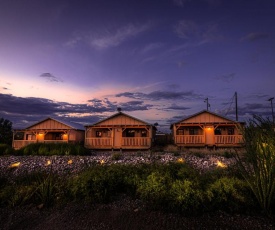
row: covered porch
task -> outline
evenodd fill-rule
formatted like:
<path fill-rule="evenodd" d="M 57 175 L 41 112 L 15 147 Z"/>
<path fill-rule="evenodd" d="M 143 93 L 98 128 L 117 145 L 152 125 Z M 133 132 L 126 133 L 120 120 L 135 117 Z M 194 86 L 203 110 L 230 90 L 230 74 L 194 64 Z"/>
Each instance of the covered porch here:
<path fill-rule="evenodd" d="M 13 148 L 15 149 L 19 149 L 33 143 L 68 143 L 69 141 L 69 130 L 37 130 L 33 131 L 27 130 L 20 130 L 18 131 L 14 131 L 13 138 Z"/>
<path fill-rule="evenodd" d="M 96 127 L 87 127 L 85 135 L 85 147 L 93 149 L 147 149 L 151 147 L 152 136 L 151 131 L 151 126 L 131 126 L 125 127 L 127 126 L 100 127 Z"/>
<path fill-rule="evenodd" d="M 174 140 L 176 145 L 186 147 L 199 147 L 206 146 L 227 147 L 240 147 L 243 142 L 242 136 L 240 133 L 239 129 L 236 125 L 231 123 L 226 124 L 182 124 L 175 126 L 175 131 Z"/>

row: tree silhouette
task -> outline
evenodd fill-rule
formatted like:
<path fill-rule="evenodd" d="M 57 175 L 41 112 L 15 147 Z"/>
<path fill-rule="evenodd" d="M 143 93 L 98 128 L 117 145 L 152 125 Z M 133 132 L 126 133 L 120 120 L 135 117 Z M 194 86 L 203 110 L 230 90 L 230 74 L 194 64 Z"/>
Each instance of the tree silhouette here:
<path fill-rule="evenodd" d="M 0 118 L 0 144 L 6 144 L 11 145 L 12 143 L 12 122 L 6 119 L 2 118 Z"/>

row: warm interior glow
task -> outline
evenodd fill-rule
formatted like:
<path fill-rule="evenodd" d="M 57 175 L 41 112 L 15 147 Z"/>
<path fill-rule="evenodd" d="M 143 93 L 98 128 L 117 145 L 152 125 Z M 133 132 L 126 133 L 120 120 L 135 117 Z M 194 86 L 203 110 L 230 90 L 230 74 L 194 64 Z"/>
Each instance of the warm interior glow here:
<path fill-rule="evenodd" d="M 72 164 L 74 162 L 72 160 L 68 160 L 68 164 Z"/>
<path fill-rule="evenodd" d="M 49 160 L 48 159 L 45 165 L 47 166 L 51 164 L 51 161 Z"/>
<path fill-rule="evenodd" d="M 226 168 L 227 166 L 227 165 L 218 160 L 217 163 L 217 167 Z"/>
<path fill-rule="evenodd" d="M 14 163 L 9 166 L 10 168 L 14 168 L 19 167 L 20 163 L 21 162 L 18 162 Z"/>
<path fill-rule="evenodd" d="M 100 164 L 104 164 L 106 162 L 103 160 L 104 159 L 100 160 Z"/>

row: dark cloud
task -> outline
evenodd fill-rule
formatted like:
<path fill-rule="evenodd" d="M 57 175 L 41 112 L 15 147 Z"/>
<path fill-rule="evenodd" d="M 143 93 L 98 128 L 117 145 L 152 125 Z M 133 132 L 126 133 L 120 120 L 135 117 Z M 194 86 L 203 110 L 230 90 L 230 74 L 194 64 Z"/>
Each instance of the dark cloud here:
<path fill-rule="evenodd" d="M 29 98 L 18 97 L 8 94 L 0 94 L 0 100 L 1 108 L 0 117 L 3 117 L 12 121 L 16 127 L 22 128 L 27 126 L 26 124 L 35 120 L 36 121 L 44 117 L 52 117 L 56 116 L 60 117 L 69 118 L 73 120 L 89 123 L 92 123 L 89 119 L 90 114 L 97 113 L 112 112 L 116 110 L 116 105 L 115 105 L 108 101 L 101 101 L 101 103 L 79 104 L 72 104 L 65 102 L 58 102 L 47 99 L 42 98 L 28 97 Z M 99 116 L 91 117 L 95 120 Z M 87 116 L 83 116 L 83 114 L 88 114 Z M 82 114 L 82 116 L 76 115 L 77 114 Z M 93 101 L 97 101 L 96 99 Z"/>
<path fill-rule="evenodd" d="M 50 73 L 43 73 L 39 76 L 46 79 L 48 80 L 46 81 L 55 82 L 63 82 L 63 80 L 56 77 Z"/>
<path fill-rule="evenodd" d="M 30 97 L 26 98 L 21 97 L 17 97 L 10 94 L 0 94 L 0 101 L 1 107 L 0 116 L 13 122 L 13 128 L 24 128 L 33 123 L 43 119 L 47 117 L 57 117 L 82 124 L 91 124 L 96 122 L 101 119 L 106 118 L 104 115 L 105 112 L 116 112 L 118 105 L 115 101 L 114 103 L 105 98 L 103 100 L 97 99 L 92 99 L 88 101 L 88 104 L 73 104 L 65 102 L 58 102 L 47 99 L 41 98 Z M 150 109 L 153 105 L 146 104 L 142 101 L 130 101 L 128 102 L 120 103 L 119 107 L 122 107 L 122 111 L 141 111 Z M 98 115 L 93 115 L 96 113 Z"/>
<path fill-rule="evenodd" d="M 8 88 L 4 87 L 1 88 L 4 90 L 10 90 Z"/>
<path fill-rule="evenodd" d="M 247 41 L 254 42 L 260 40 L 266 39 L 266 38 L 270 37 L 270 35 L 266 33 L 250 33 L 241 38 L 241 41 Z"/>
<path fill-rule="evenodd" d="M 247 103 L 241 106 L 238 106 L 238 111 L 237 109 L 239 120 L 244 121 L 248 119 L 253 117 L 253 115 L 259 115 L 265 117 L 270 117 L 271 115 L 271 108 L 269 104 L 253 103 Z M 217 110 L 215 111 L 216 113 L 229 118 L 235 120 L 236 116 L 236 109 L 234 108 L 230 108 L 232 109 Z"/>
<path fill-rule="evenodd" d="M 172 104 L 172 105 L 165 108 L 164 110 L 187 110 L 191 108 L 189 107 L 181 106 L 176 104 Z"/>
<path fill-rule="evenodd" d="M 130 102 L 120 103 L 120 107 L 122 108 L 122 111 L 139 111 L 148 110 L 154 106 L 152 105 L 146 104 L 145 105 L 143 101 L 128 101 Z"/>
<path fill-rule="evenodd" d="M 147 94 L 139 92 L 132 93 L 128 92 L 126 92 L 115 95 L 117 97 L 126 97 L 135 99 L 146 100 L 150 100 L 154 101 L 159 100 L 167 100 L 186 99 L 201 98 L 201 95 L 196 94 L 192 91 L 181 92 L 167 91 L 154 91 L 152 92 Z"/>
<path fill-rule="evenodd" d="M 167 123 L 170 124 L 172 124 L 180 121 L 189 116 L 185 115 L 177 115 L 179 116 L 174 116 L 169 119 L 167 119 Z"/>

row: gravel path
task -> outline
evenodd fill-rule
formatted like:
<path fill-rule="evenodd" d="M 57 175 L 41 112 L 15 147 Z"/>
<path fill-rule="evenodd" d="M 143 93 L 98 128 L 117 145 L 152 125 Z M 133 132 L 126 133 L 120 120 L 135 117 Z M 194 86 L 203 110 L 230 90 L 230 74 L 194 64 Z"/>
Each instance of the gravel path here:
<path fill-rule="evenodd" d="M 151 155 L 148 153 L 137 154 L 133 153 L 123 153 L 118 160 L 114 160 L 113 154 L 108 152 L 104 153 L 100 152 L 91 156 L 4 156 L 0 157 L 0 176 L 8 176 L 11 178 L 20 174 L 43 170 L 48 171 L 53 170 L 51 171 L 60 175 L 70 173 L 77 173 L 88 167 L 98 164 L 134 164 L 132 165 L 141 164 L 158 163 L 165 164 L 172 162 L 181 162 L 185 161 L 193 167 L 203 172 L 209 170 L 222 166 L 228 166 L 234 164 L 234 158 L 227 158 L 220 156 L 208 155 L 201 157 L 189 154 L 182 154 L 175 157 L 173 153 L 157 154 Z"/>

